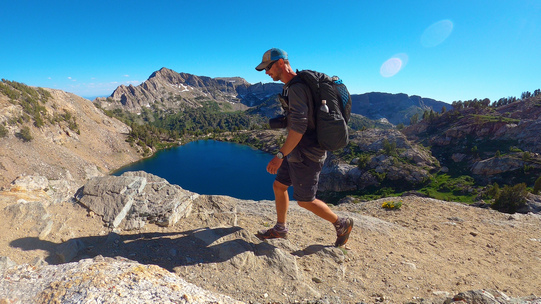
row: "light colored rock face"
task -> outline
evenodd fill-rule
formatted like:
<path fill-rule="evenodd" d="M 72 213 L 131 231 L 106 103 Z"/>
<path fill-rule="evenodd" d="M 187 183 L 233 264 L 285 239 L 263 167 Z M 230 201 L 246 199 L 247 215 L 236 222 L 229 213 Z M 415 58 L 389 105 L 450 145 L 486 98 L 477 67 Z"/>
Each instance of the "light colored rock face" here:
<path fill-rule="evenodd" d="M 197 108 L 202 106 L 200 100 L 213 100 L 219 102 L 227 102 L 240 110 L 259 105 L 271 97 L 281 92 L 282 85 L 276 83 L 251 85 L 240 77 L 220 78 L 213 78 L 176 72 L 166 68 L 162 68 L 151 75 L 148 80 L 137 86 L 119 86 L 109 98 L 99 98 L 95 100 L 105 109 L 121 108 L 130 112 L 139 113 L 144 109 L 155 107 L 167 109 Z"/>
<path fill-rule="evenodd" d="M 117 259 L 98 257 L 94 259 L 83 260 L 77 263 L 71 263 L 54 266 L 35 267 L 27 265 L 18 266 L 7 270 L 1 273 L 0 294 L 0 303 L 30 304 L 35 303 L 109 303 L 123 304 L 146 303 L 208 303 L 243 304 L 241 302 L 217 293 L 212 293 L 187 282 L 173 273 L 154 265 L 144 265 L 123 259 Z"/>
<path fill-rule="evenodd" d="M 190 211 L 193 200 L 200 195 L 184 190 L 179 186 L 170 184 L 163 178 L 141 171 L 139 172 L 126 172 L 121 177 L 113 176 L 99 177 L 89 180 L 78 193 L 76 197 L 79 202 L 90 210 L 103 217 L 104 221 L 116 229 L 123 221 L 123 228 L 129 230 L 142 228 L 147 222 L 156 224 L 160 226 L 171 226 L 175 224 Z"/>
<path fill-rule="evenodd" d="M 52 180 L 60 180 L 64 179 L 76 181 L 80 184 L 86 179 L 105 174 L 122 166 L 140 159 L 138 152 L 125 141 L 129 128 L 118 120 L 107 116 L 90 101 L 72 94 L 58 90 L 44 89 L 50 93 L 52 97 L 46 103 L 42 104 L 48 117 L 62 114 L 68 111 L 77 123 L 79 133 L 70 129 L 65 121 L 56 122 L 52 124 L 47 122 L 41 128 L 36 128 L 31 122 L 15 125 L 7 123 L 8 136 L 0 139 L 0 187 L 8 185 L 19 176 L 26 175 L 40 175 Z M 0 93 L 0 124 L 23 115 L 22 107 L 11 103 L 8 98 Z M 33 140 L 26 142 L 17 137 L 23 125 L 29 127 Z"/>

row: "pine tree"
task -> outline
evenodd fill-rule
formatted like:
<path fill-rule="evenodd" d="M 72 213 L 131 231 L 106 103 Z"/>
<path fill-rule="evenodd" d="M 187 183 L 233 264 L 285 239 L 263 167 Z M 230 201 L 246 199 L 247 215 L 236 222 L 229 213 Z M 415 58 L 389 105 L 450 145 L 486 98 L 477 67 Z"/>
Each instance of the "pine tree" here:
<path fill-rule="evenodd" d="M 538 177 L 534 184 L 533 193 L 537 195 L 541 190 L 541 176 L 539 177 Z"/>

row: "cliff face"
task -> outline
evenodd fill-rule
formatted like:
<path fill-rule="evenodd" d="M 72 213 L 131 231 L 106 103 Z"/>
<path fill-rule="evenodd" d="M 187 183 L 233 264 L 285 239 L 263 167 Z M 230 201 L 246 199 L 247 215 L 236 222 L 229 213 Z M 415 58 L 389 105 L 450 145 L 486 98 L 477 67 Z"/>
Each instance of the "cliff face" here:
<path fill-rule="evenodd" d="M 515 102 L 504 106 L 494 107 L 472 107 L 450 111 L 444 114 L 407 127 L 403 131 L 411 141 L 421 142 L 426 146 L 430 146 L 434 156 L 438 158 L 443 166 L 463 174 L 472 175 L 485 182 L 495 182 L 507 184 L 514 184 L 522 182 L 532 184 L 541 172 L 541 106 L 541 96 L 537 96 Z"/>
<path fill-rule="evenodd" d="M 444 106 L 448 111 L 452 106 L 443 102 L 428 98 L 423 98 L 415 95 L 409 96 L 405 94 L 395 94 L 373 92 L 357 95 L 352 95 L 352 112 L 366 117 L 373 120 L 384 118 L 395 125 L 402 123 L 409 126 L 411 116 L 418 114 L 422 117 L 423 111 L 431 109 L 436 112 L 441 112 Z"/>
<path fill-rule="evenodd" d="M 0 123 L 5 131 L 5 137 L 0 138 L 0 187 L 8 184 L 18 176 L 23 175 L 39 174 L 51 179 L 67 178 L 80 183 L 86 179 L 98 175 L 106 174 L 110 171 L 140 159 L 137 151 L 124 141 L 129 130 L 127 126 L 116 119 L 106 116 L 88 100 L 63 91 L 50 89 L 40 89 L 42 94 L 46 94 L 50 97 L 35 102 L 33 110 L 29 110 L 28 95 L 13 87 L 4 84 L 4 94 L 0 91 Z M 34 93 L 37 89 L 24 86 L 24 90 Z M 5 93 L 9 92 L 9 97 Z"/>
<path fill-rule="evenodd" d="M 404 186 L 410 186 L 419 185 L 431 177 L 433 173 L 439 169 L 439 162 L 429 151 L 410 141 L 399 131 L 395 129 L 368 129 L 353 133 L 350 137 L 350 144 L 346 149 L 345 153 L 349 153 L 349 150 L 360 151 L 368 156 L 363 160 L 356 158 L 347 163 L 335 157 L 330 153 L 321 174 L 318 190 L 322 192 L 339 192 L 363 190 L 371 186 L 379 187 L 384 179 L 388 182 L 397 182 Z M 394 145 L 393 151 L 385 151 L 386 143 Z"/>

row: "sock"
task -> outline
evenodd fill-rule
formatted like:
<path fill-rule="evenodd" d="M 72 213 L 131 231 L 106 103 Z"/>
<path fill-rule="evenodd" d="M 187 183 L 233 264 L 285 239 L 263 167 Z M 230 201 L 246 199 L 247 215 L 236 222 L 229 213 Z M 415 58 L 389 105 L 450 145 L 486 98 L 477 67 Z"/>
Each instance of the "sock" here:
<path fill-rule="evenodd" d="M 281 231 L 287 231 L 287 228 L 285 223 L 281 223 L 277 222 L 274 227 L 276 230 Z"/>
<path fill-rule="evenodd" d="M 338 217 L 338 218 L 335 223 L 333 223 L 334 226 L 336 230 L 337 230 L 344 226 L 345 218 Z"/>

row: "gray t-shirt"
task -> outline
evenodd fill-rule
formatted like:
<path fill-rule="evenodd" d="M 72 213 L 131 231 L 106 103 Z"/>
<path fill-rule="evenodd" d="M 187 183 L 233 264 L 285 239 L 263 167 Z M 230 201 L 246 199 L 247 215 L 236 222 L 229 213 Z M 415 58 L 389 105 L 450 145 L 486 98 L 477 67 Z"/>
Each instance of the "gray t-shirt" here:
<path fill-rule="evenodd" d="M 304 135 L 302 139 L 292 152 L 288 156 L 288 162 L 301 162 L 305 156 L 311 160 L 317 162 L 324 162 L 326 155 L 326 151 L 320 147 L 317 141 L 316 130 L 314 118 L 314 110 L 311 91 L 304 83 L 290 81 L 283 86 L 283 95 L 288 97 L 288 113 L 287 117 L 288 125 L 288 130 L 293 130 Z"/>

